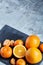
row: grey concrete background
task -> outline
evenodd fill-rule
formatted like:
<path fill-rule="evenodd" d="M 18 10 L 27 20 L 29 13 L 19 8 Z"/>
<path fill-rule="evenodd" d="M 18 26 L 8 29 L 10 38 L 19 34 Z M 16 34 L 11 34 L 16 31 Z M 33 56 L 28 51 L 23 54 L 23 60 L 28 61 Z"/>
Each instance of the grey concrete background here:
<path fill-rule="evenodd" d="M 0 29 L 6 24 L 12 26 L 12 27 L 17 29 L 29 35 L 32 34 L 37 34 L 40 38 L 42 42 L 43 40 L 43 0 L 0 0 Z M 0 63 L 0 65 L 4 65 L 2 64 Z"/>

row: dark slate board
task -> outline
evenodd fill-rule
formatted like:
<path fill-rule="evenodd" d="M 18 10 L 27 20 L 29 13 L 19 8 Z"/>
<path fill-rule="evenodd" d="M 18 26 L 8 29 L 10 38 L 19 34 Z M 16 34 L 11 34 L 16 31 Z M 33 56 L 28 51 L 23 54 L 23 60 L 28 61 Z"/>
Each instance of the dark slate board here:
<path fill-rule="evenodd" d="M 2 44 L 4 40 L 7 39 L 11 39 L 16 40 L 17 39 L 21 39 L 25 42 L 26 39 L 28 35 L 17 30 L 7 25 L 6 25 L 1 29 L 0 34 L 0 41 Z M 6 65 L 10 65 L 9 60 L 11 59 L 4 59 L 1 57 L 0 56 L 0 61 L 6 64 Z M 40 63 L 36 64 L 33 65 L 41 65 L 41 63 L 42 61 L 43 62 L 42 60 Z M 32 65 L 30 64 L 26 62 L 27 64 L 28 65 Z M 25 59 L 25 58 L 24 57 L 24 59 Z"/>

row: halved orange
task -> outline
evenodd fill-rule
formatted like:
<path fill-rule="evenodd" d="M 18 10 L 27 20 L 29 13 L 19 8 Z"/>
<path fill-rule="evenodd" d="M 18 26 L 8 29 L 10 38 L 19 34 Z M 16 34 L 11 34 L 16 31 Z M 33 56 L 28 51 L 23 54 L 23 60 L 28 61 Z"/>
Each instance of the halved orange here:
<path fill-rule="evenodd" d="M 13 55 L 18 58 L 21 58 L 25 56 L 26 49 L 25 46 L 21 45 L 16 45 L 13 49 Z"/>

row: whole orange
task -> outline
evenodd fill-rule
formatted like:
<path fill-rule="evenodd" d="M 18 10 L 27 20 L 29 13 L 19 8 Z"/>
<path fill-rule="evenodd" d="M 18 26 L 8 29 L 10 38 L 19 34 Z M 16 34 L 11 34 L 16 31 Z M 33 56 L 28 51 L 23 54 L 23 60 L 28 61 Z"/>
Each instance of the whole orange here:
<path fill-rule="evenodd" d="M 12 48 L 7 46 L 5 46 L 1 48 L 1 55 L 3 58 L 7 58 L 11 57 L 12 53 Z"/>
<path fill-rule="evenodd" d="M 30 35 L 32 36 L 27 37 L 26 42 L 25 44 L 26 48 L 36 47 L 37 49 L 38 45 L 39 47 L 40 41 L 39 37 L 35 35 Z"/>
<path fill-rule="evenodd" d="M 16 65 L 26 65 L 26 63 L 24 59 L 19 59 L 16 61 Z"/>
<path fill-rule="evenodd" d="M 22 45 L 24 44 L 22 40 L 20 39 L 19 39 L 14 42 L 14 46 L 19 45 L 23 44 Z"/>
<path fill-rule="evenodd" d="M 42 59 L 42 54 L 39 49 L 35 48 L 30 48 L 26 51 L 26 55 L 25 56 L 28 63 L 35 64 L 41 61 Z"/>
<path fill-rule="evenodd" d="M 40 44 L 39 48 L 42 53 L 43 51 L 43 44 Z"/>

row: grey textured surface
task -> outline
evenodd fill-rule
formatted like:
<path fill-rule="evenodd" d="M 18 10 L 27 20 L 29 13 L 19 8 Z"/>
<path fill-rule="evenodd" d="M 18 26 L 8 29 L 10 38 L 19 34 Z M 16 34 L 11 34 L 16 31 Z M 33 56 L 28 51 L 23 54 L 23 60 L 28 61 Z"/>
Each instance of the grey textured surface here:
<path fill-rule="evenodd" d="M 40 38 L 42 42 L 43 40 L 43 0 L 0 0 L 0 29 L 6 24 L 7 24 L 23 32 L 29 34 L 27 35 L 32 34 L 37 34 Z"/>

